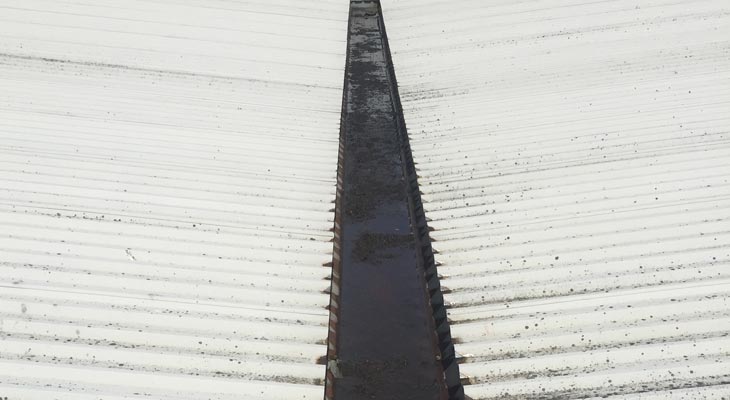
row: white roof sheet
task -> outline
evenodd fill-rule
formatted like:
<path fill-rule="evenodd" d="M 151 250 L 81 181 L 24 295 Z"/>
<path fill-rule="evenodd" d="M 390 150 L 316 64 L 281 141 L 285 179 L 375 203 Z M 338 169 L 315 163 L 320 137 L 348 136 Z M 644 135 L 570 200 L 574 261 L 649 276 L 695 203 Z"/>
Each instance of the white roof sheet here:
<path fill-rule="evenodd" d="M 323 265 L 331 260 L 333 215 L 348 3 L 340 1 L 226 1 L 222 0 L 86 1 L 27 0 L 22 2 L 0 1 L 0 233 L 0 395 L 21 399 L 120 399 L 148 397 L 160 399 L 321 399 L 326 366 L 316 363 L 326 352 L 330 269 Z"/>
<path fill-rule="evenodd" d="M 426 212 L 446 293 L 456 351 L 464 356 L 460 369 L 467 382 L 465 394 L 475 399 L 574 398 L 726 398 L 730 392 L 730 224 L 730 133 L 730 10 L 726 1 L 514 1 L 451 0 L 447 1 L 384 0 L 385 21 Z"/>

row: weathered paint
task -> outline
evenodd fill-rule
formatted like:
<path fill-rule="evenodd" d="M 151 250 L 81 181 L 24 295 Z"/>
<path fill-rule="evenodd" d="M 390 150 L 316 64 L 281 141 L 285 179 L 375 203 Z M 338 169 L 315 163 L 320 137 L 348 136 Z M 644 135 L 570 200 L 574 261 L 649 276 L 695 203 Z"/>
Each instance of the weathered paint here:
<path fill-rule="evenodd" d="M 321 399 L 323 394 L 328 317 L 333 215 L 348 3 L 340 1 L 297 2 L 293 1 L 105 1 L 83 2 L 35 0 L 20 2 L 0 1 L 0 295 L 0 395 L 15 398 L 123 399 L 147 397 L 162 399 Z"/>
<path fill-rule="evenodd" d="M 570 2 L 551 0 L 512 2 L 386 0 L 383 6 L 403 107 L 436 256 L 449 309 L 449 320 L 467 396 L 477 399 L 652 398 L 718 399 L 730 397 L 730 230 L 730 184 L 730 136 L 730 9 L 725 1 L 638 1 Z"/>

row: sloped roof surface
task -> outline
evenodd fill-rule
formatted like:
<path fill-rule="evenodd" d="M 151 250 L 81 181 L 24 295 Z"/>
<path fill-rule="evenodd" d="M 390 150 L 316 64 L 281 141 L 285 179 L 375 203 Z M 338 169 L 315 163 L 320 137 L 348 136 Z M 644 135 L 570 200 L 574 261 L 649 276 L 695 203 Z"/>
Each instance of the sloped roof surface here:
<path fill-rule="evenodd" d="M 464 356 L 459 370 L 467 380 L 466 395 L 476 399 L 625 398 L 726 399 L 730 391 L 730 264 L 730 186 L 728 180 L 730 168 L 730 9 L 725 1 L 492 1 L 470 0 L 447 1 L 383 0 L 384 14 L 405 116 L 433 239 L 449 312 L 456 351 Z"/>
<path fill-rule="evenodd" d="M 326 352 L 330 269 L 324 266 L 332 257 L 333 208 L 348 4 L 341 1 L 79 1 L 0 1 L 0 227 L 0 333 L 0 395 L 21 399 L 142 399 L 321 399 L 326 366 L 316 363 Z"/>

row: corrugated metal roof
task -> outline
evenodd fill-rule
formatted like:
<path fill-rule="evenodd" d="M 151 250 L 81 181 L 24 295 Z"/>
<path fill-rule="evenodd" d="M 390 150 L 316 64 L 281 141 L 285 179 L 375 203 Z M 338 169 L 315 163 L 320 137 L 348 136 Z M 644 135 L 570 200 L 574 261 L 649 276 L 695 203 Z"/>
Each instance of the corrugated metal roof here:
<path fill-rule="evenodd" d="M 64 1 L 0 2 L 0 240 L 1 285 L 0 298 L 0 394 L 9 398 L 118 399 L 149 397 L 160 399 L 321 399 L 326 366 L 317 363 L 326 353 L 330 268 L 323 266 L 332 259 L 333 215 L 348 3 L 336 0 L 307 3 L 292 1 Z"/>
<path fill-rule="evenodd" d="M 730 10 L 726 1 L 616 1 L 588 2 L 547 0 L 512 2 L 387 0 L 383 6 L 405 117 L 436 250 L 456 350 L 464 356 L 460 369 L 467 382 L 465 395 L 478 399 L 571 398 L 727 398 L 730 394 L 730 224 L 730 137 L 728 133 L 730 118 Z"/>

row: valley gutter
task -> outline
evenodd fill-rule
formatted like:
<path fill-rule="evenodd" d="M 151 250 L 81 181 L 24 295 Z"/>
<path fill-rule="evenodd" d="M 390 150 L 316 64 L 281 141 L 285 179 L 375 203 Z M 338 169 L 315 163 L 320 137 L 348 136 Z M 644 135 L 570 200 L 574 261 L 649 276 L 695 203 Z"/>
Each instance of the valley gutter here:
<path fill-rule="evenodd" d="M 379 3 L 374 1 L 351 1 L 348 47 L 344 87 L 336 211 L 330 334 L 329 341 L 326 398 L 338 400 L 379 399 L 413 399 L 424 400 L 459 399 L 463 396 L 428 233 L 402 114 Z"/>

